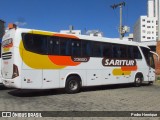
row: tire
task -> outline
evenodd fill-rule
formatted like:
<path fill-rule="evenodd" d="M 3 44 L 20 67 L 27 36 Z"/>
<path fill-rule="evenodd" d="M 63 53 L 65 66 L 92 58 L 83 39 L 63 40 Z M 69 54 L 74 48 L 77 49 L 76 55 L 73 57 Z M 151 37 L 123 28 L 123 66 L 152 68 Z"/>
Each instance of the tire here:
<path fill-rule="evenodd" d="M 71 77 L 67 78 L 65 87 L 65 91 L 69 94 L 71 94 L 78 93 L 80 90 L 81 86 L 80 82 L 80 78 L 77 76 L 69 76 Z"/>
<path fill-rule="evenodd" d="M 142 83 L 142 77 L 139 76 L 141 75 L 136 75 L 134 83 L 135 88 L 136 87 L 140 87 Z"/>
<path fill-rule="evenodd" d="M 149 87 L 151 85 L 153 85 L 153 81 L 149 81 L 148 83 Z"/>

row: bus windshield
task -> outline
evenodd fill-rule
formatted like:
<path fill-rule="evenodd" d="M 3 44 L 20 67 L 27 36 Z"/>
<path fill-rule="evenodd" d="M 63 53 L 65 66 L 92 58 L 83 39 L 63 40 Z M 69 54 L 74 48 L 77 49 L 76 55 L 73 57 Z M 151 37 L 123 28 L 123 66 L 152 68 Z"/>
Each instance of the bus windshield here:
<path fill-rule="evenodd" d="M 147 63 L 147 65 L 153 68 L 155 68 L 154 60 L 153 55 L 150 51 L 150 49 L 143 47 L 141 47 L 141 49 L 143 53 Z"/>

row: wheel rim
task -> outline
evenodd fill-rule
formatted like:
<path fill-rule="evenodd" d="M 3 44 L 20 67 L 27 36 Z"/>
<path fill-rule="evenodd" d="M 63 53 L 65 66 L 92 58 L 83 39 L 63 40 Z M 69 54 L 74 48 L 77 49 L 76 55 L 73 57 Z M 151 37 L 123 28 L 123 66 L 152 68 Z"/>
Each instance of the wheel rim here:
<path fill-rule="evenodd" d="M 69 89 L 73 91 L 76 90 L 77 90 L 78 86 L 78 84 L 75 80 L 71 80 L 69 83 Z"/>
<path fill-rule="evenodd" d="M 140 78 L 136 78 L 136 83 L 139 84 L 141 83 L 141 79 Z"/>

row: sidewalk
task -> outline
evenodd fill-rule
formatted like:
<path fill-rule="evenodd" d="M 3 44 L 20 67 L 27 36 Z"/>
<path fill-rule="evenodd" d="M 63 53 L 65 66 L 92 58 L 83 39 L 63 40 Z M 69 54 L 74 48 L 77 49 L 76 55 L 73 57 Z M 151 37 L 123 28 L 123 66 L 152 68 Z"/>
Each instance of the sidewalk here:
<path fill-rule="evenodd" d="M 160 80 L 157 80 L 153 83 L 160 86 Z"/>

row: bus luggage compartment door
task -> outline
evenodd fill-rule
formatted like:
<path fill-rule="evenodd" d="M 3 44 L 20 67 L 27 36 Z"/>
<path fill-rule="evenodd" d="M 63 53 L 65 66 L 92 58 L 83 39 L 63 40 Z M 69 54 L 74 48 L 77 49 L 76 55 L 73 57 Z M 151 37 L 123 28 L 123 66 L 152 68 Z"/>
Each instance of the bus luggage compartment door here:
<path fill-rule="evenodd" d="M 43 70 L 43 83 L 42 88 L 59 88 L 59 70 Z"/>
<path fill-rule="evenodd" d="M 102 71 L 100 70 L 87 70 L 87 86 L 98 85 L 102 85 Z"/>
<path fill-rule="evenodd" d="M 41 89 L 42 87 L 42 70 L 23 70 L 22 79 L 22 88 L 25 89 Z"/>

